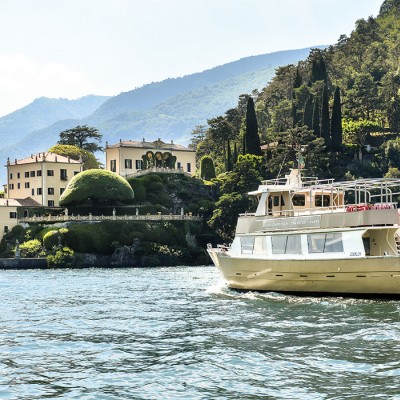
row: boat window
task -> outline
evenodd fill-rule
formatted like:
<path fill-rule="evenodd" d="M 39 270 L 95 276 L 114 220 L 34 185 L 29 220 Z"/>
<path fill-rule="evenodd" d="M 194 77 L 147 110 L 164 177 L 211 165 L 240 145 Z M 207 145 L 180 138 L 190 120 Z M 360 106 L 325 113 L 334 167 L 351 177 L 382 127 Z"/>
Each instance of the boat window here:
<path fill-rule="evenodd" d="M 284 235 L 280 236 L 273 236 L 271 237 L 272 245 L 272 253 L 275 254 L 284 254 L 285 252 L 287 240 L 287 236 L 282 236 Z"/>
<path fill-rule="evenodd" d="M 301 237 L 298 235 L 289 235 L 288 238 L 286 248 L 286 254 L 300 254 L 302 253 L 301 248 Z"/>
<path fill-rule="evenodd" d="M 301 247 L 301 239 L 300 235 L 281 235 L 279 236 L 271 236 L 272 244 L 272 254 L 302 254 Z"/>
<path fill-rule="evenodd" d="M 254 242 L 254 247 L 253 254 L 267 254 L 266 237 L 262 236 L 256 236 Z"/>
<path fill-rule="evenodd" d="M 284 206 L 285 206 L 285 202 L 283 197 L 281 194 L 280 202 L 281 200 L 281 205 Z"/>
<path fill-rule="evenodd" d="M 318 207 L 325 207 L 330 206 L 330 196 L 328 195 L 315 195 L 315 206 Z"/>
<path fill-rule="evenodd" d="M 305 195 L 303 194 L 295 194 L 292 198 L 293 207 L 294 206 L 305 206 Z"/>
<path fill-rule="evenodd" d="M 324 252 L 343 252 L 343 248 L 342 235 L 341 233 L 329 233 L 327 234 L 326 235 L 326 240 L 325 245 Z"/>
<path fill-rule="evenodd" d="M 280 205 L 280 196 L 274 196 L 273 200 L 273 204 L 275 207 Z"/>
<path fill-rule="evenodd" d="M 313 234 L 311 235 L 307 235 L 308 239 L 308 249 L 309 253 L 321 253 L 324 251 L 325 239 L 325 234 Z"/>
<path fill-rule="evenodd" d="M 343 252 L 343 246 L 342 237 L 341 233 L 330 233 L 326 234 L 320 233 L 322 234 L 315 234 L 307 235 L 308 249 L 309 253 L 317 253 L 338 252 Z"/>
<path fill-rule="evenodd" d="M 244 237 L 241 237 L 241 240 L 242 254 L 251 254 L 253 253 L 254 241 L 254 236 L 248 236 Z"/>

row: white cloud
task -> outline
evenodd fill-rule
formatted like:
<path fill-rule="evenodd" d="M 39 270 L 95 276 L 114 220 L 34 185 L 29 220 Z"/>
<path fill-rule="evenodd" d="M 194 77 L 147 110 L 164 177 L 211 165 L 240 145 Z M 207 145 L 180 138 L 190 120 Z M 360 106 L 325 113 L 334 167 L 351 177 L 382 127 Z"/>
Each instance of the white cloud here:
<path fill-rule="evenodd" d="M 70 69 L 63 65 L 58 63 L 54 63 L 40 64 L 21 54 L 14 54 L 10 55 L 0 55 L 0 115 L 5 115 L 22 107 L 30 103 L 36 98 L 44 96 L 58 98 L 62 97 L 67 98 L 78 98 L 88 94 L 93 93 L 95 89 L 93 83 L 82 73 L 78 71 Z"/>

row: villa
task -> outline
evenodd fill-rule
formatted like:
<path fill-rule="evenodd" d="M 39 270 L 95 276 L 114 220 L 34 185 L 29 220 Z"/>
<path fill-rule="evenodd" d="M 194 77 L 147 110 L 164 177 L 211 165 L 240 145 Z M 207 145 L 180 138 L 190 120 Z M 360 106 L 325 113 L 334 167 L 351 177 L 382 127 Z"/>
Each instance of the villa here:
<path fill-rule="evenodd" d="M 159 139 L 152 142 L 148 142 L 144 139 L 141 141 L 121 141 L 117 144 L 109 145 L 106 141 L 105 153 L 106 151 L 106 169 L 116 173 L 125 178 L 139 174 L 144 171 L 149 169 L 153 170 L 181 172 L 194 175 L 196 163 L 195 156 L 195 151 L 181 145 L 172 143 L 174 142 L 166 143 Z"/>
<path fill-rule="evenodd" d="M 23 199 L 30 198 L 41 205 L 49 207 L 57 207 L 59 204 L 59 197 L 63 192 L 69 180 L 83 169 L 83 163 L 51 152 L 43 152 L 23 159 L 12 162 L 8 159 L 6 167 L 7 169 L 7 184 L 4 188 L 5 199 Z"/>

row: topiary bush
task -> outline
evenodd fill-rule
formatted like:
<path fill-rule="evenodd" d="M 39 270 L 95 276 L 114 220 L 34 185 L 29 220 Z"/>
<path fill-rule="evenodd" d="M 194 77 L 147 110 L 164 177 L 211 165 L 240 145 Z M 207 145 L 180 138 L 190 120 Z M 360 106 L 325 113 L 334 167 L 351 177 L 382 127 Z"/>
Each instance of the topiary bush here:
<path fill-rule="evenodd" d="M 99 203 L 114 204 L 117 202 L 131 202 L 134 197 L 133 190 L 126 180 L 115 173 L 106 170 L 92 169 L 93 170 L 84 171 L 74 176 L 69 182 L 64 192 L 61 196 L 59 202 L 61 206 L 66 206 L 72 204 L 82 204 L 90 200 L 95 205 Z"/>
<path fill-rule="evenodd" d="M 200 175 L 202 179 L 206 180 L 210 180 L 216 177 L 216 174 L 214 164 L 212 157 L 206 155 L 201 158 L 200 165 Z"/>
<path fill-rule="evenodd" d="M 146 201 L 146 189 L 141 179 L 139 178 L 131 178 L 127 180 L 134 192 L 135 198 L 135 202 L 138 203 Z"/>

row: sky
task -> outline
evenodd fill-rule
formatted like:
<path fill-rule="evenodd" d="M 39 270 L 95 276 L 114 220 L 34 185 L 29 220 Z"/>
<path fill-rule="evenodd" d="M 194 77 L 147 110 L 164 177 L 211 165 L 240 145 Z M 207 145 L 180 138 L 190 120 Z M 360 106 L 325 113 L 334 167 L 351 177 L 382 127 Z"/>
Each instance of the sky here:
<path fill-rule="evenodd" d="M 65 98 L 74 99 L 90 94 L 103 95 L 114 95 L 132 90 L 145 84 L 198 72 L 249 56 L 326 44 L 335 44 L 341 34 L 349 35 L 354 28 L 356 20 L 378 15 L 383 0 L 0 0 L 0 117 L 23 107 L 39 97 Z"/>

